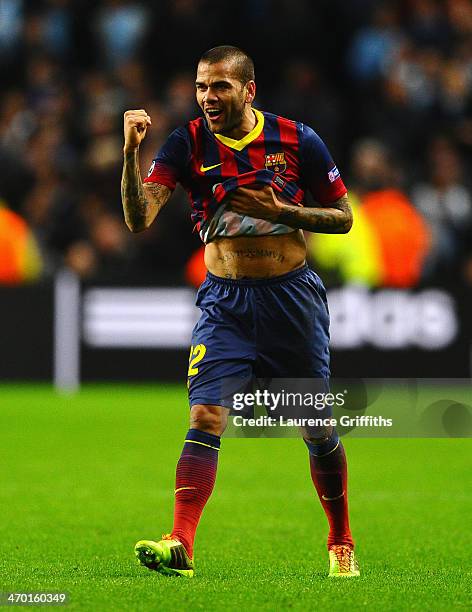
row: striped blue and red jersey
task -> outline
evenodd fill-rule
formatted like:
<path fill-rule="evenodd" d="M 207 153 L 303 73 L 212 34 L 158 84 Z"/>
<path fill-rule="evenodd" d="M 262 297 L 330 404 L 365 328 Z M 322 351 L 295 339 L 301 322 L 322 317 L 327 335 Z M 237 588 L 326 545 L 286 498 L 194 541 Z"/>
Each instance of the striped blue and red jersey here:
<path fill-rule="evenodd" d="M 203 116 L 172 132 L 154 159 L 145 182 L 157 182 L 174 190 L 178 181 L 187 192 L 191 203 L 191 217 L 204 242 L 209 242 L 219 236 L 262 235 L 287 233 L 295 230 L 286 226 L 244 216 L 225 210 L 225 198 L 232 191 L 243 185 L 271 185 L 281 198 L 295 205 L 304 205 L 308 190 L 316 203 L 326 206 L 338 199 L 346 193 L 346 189 L 336 166 L 326 146 L 318 135 L 309 126 L 273 114 L 253 109 L 257 119 L 255 128 L 241 140 L 235 140 L 210 131 Z"/>

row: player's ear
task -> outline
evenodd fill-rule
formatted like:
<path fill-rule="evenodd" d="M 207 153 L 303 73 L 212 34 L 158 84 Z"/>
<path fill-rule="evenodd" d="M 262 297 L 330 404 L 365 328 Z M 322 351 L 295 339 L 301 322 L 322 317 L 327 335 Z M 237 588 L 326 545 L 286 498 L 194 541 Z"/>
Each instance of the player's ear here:
<path fill-rule="evenodd" d="M 256 87 L 256 83 L 252 80 L 245 85 L 246 91 L 245 102 L 248 103 L 252 103 L 255 97 Z"/>

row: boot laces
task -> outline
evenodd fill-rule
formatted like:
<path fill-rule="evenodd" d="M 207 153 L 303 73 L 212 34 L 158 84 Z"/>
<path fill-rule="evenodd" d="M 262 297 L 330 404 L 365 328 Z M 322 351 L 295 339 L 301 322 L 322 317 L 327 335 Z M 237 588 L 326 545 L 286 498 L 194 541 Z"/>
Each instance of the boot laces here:
<path fill-rule="evenodd" d="M 339 567 L 342 572 L 349 572 L 351 568 L 353 550 L 350 546 L 344 545 L 333 545 L 329 550 L 333 550 L 339 563 Z"/>

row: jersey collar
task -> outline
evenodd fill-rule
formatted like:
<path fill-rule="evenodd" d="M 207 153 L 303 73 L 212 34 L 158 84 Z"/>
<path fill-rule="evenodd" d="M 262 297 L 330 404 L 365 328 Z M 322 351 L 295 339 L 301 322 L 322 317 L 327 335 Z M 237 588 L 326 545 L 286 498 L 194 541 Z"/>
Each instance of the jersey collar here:
<path fill-rule="evenodd" d="M 237 140 L 215 133 L 214 135 L 220 142 L 233 149 L 240 151 L 245 147 L 255 140 L 261 133 L 264 127 L 264 117 L 263 113 L 254 108 L 253 108 L 256 118 L 256 124 L 254 128 L 245 136 L 241 139 Z"/>

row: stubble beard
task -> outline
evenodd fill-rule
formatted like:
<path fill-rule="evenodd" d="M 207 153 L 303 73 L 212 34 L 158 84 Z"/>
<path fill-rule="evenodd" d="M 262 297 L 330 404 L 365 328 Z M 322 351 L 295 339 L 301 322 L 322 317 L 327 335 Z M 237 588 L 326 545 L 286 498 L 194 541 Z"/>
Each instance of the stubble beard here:
<path fill-rule="evenodd" d="M 223 127 L 217 129 L 213 126 L 212 126 L 207 122 L 209 129 L 214 133 L 218 133 L 224 136 L 240 126 L 243 121 L 245 105 L 241 103 L 240 107 L 231 106 L 228 112 L 226 110 L 228 119 Z"/>
<path fill-rule="evenodd" d="M 242 109 L 238 114 L 234 116 L 233 121 L 232 121 L 230 126 L 228 126 L 227 131 L 231 131 L 239 127 L 242 123 L 244 114 Z"/>

